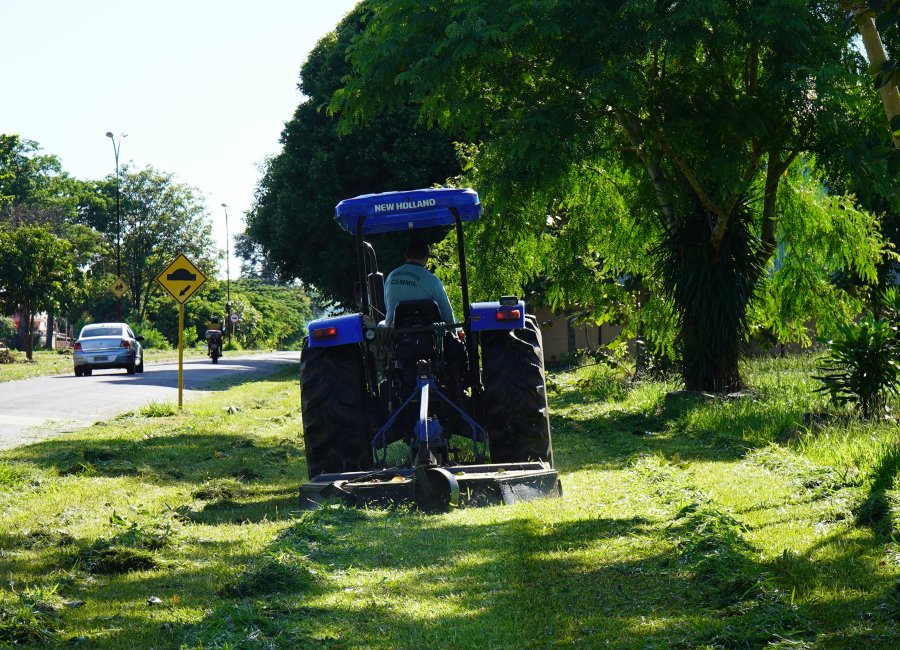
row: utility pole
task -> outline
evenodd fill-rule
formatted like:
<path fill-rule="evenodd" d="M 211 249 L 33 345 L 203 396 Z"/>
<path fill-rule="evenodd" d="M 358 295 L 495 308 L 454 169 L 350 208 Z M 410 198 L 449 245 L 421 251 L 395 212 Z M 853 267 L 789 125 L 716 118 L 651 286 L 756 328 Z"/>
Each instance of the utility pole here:
<path fill-rule="evenodd" d="M 226 241 L 226 287 L 227 292 L 226 305 L 227 323 L 226 327 L 230 328 L 228 331 L 228 343 L 231 344 L 234 331 L 234 324 L 231 319 L 232 311 L 232 304 L 230 298 L 230 242 L 228 226 L 228 219 L 227 204 L 223 202 L 221 205 L 223 207 L 225 215 Z"/>
<path fill-rule="evenodd" d="M 127 137 L 127 133 L 121 133 L 117 144 L 113 132 L 106 132 L 106 137 L 110 138 L 114 148 L 115 164 L 116 186 L 116 227 L 117 231 L 116 246 L 116 272 L 117 278 L 121 278 L 121 230 L 120 207 L 119 155 L 122 139 Z M 117 317 L 118 321 L 122 322 L 122 298 L 117 296 Z"/>

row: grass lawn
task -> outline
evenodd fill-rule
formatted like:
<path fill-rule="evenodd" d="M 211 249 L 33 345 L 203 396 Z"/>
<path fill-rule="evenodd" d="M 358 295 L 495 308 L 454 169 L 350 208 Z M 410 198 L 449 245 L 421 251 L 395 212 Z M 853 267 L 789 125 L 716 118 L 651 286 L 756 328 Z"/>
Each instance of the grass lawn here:
<path fill-rule="evenodd" d="M 0 363 L 0 383 L 34 377 L 64 374 L 73 374 L 73 363 L 70 351 L 47 351 L 42 350 L 33 352 L 33 363 L 27 363 L 24 352 L 12 351 L 17 363 Z M 146 363 L 169 361 L 177 361 L 178 355 L 177 349 L 171 350 L 145 349 L 145 359 Z M 184 348 L 184 359 L 203 358 L 207 355 L 205 346 L 194 348 Z M 243 354 L 250 351 L 229 352 L 226 354 Z"/>
<path fill-rule="evenodd" d="M 236 386 L 189 404 L 182 413 L 165 403 L 49 441 L 0 453 L 0 646 L 120 648 L 742 648 L 896 648 L 900 639 L 900 495 L 897 422 L 869 423 L 827 414 L 821 396 L 813 392 L 808 358 L 756 361 L 745 370 L 752 389 L 745 395 L 723 400 L 669 393 L 677 387 L 660 381 L 627 386 L 601 365 L 551 376 L 551 403 L 555 453 L 564 488 L 564 498 L 502 507 L 458 510 L 446 515 L 330 507 L 311 513 L 297 513 L 297 493 L 305 472 L 296 369 L 263 381 Z"/>

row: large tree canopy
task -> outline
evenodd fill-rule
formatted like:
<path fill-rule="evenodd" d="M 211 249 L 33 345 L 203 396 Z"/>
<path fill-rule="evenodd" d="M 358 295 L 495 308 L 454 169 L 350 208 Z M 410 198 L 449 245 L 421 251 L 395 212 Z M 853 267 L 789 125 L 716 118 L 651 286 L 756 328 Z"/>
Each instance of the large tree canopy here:
<path fill-rule="evenodd" d="M 281 135 L 282 152 L 268 161 L 253 206 L 246 219 L 248 244 L 241 247 L 247 258 L 264 257 L 282 279 L 298 278 L 322 292 L 352 302 L 356 263 L 353 240 L 333 220 L 335 204 L 343 199 L 360 194 L 431 186 L 458 172 L 451 138 L 442 131 L 430 131 L 418 123 L 418 111 L 401 103 L 377 115 L 366 125 L 342 134 L 337 119 L 329 116 L 324 109 L 350 69 L 345 60 L 349 43 L 363 29 L 364 2 L 331 33 L 318 43 L 301 69 L 300 89 L 305 97 Z M 399 261 L 403 243 L 397 239 L 376 243 L 381 259 L 391 265 Z"/>
<path fill-rule="evenodd" d="M 560 242 L 595 287 L 620 285 L 624 273 L 635 280 L 639 304 L 647 304 L 648 288 L 659 287 L 673 302 L 687 385 L 691 387 L 721 389 L 741 384 L 737 363 L 747 328 L 747 307 L 778 248 L 794 235 L 786 226 L 798 227 L 806 242 L 815 244 L 814 226 L 802 218 L 782 221 L 779 207 L 785 202 L 809 202 L 823 208 L 809 218 L 844 210 L 847 220 L 830 219 L 832 236 L 866 235 L 855 250 L 844 241 L 827 259 L 872 278 L 880 246 L 873 220 L 847 202 L 823 203 L 824 192 L 786 183 L 793 163 L 802 179 L 825 135 L 844 119 L 849 97 L 858 97 L 865 68 L 842 27 L 844 18 L 835 2 L 736 0 L 671 3 L 641 0 L 596 3 L 592 0 L 529 0 L 513 3 L 496 0 L 371 0 L 366 28 L 349 49 L 354 70 L 330 104 L 347 125 L 367 124 L 384 110 L 417 103 L 426 122 L 480 140 L 472 168 L 489 210 L 484 228 L 491 228 L 494 251 L 529 239 L 539 251 L 549 237 Z"/>
<path fill-rule="evenodd" d="M 79 275 L 75 266 L 75 256 L 70 243 L 54 235 L 47 227 L 36 225 L 26 225 L 10 231 L 0 230 L 0 314 L 18 312 L 26 321 L 26 333 L 25 347 L 27 359 L 32 359 L 32 315 L 42 311 L 55 312 L 73 300 L 77 291 Z"/>
<path fill-rule="evenodd" d="M 212 237 L 212 229 L 204 203 L 198 190 L 177 181 L 173 175 L 149 167 L 137 170 L 124 166 L 120 174 L 120 205 L 121 239 L 120 248 L 122 275 L 129 289 L 126 299 L 139 320 L 144 320 L 148 299 L 162 290 L 155 281 L 156 276 L 179 252 L 183 252 L 208 275 L 214 272 L 217 254 Z M 106 235 L 108 255 L 103 266 L 95 266 L 94 273 L 101 276 L 101 285 L 96 289 L 107 295 L 109 282 L 107 275 L 116 271 L 117 225 L 115 207 L 115 178 L 109 177 L 93 184 L 93 196 L 82 201 L 81 220 Z"/>

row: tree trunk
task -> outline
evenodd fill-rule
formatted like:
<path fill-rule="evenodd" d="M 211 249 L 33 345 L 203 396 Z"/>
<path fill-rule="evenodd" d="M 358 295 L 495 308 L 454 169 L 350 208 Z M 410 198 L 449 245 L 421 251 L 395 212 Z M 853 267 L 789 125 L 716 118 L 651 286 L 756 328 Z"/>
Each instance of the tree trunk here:
<path fill-rule="evenodd" d="M 27 326 L 24 315 L 20 311 L 20 316 L 17 329 L 16 342 L 16 348 L 21 351 L 26 350 Z"/>
<path fill-rule="evenodd" d="M 758 244 L 749 227 L 750 215 L 739 211 L 733 214 L 719 248 L 715 250 L 710 239 L 712 216 L 699 205 L 695 212 L 687 216 L 677 232 L 666 241 L 661 251 L 661 276 L 667 291 L 671 297 L 680 322 L 678 341 L 684 382 L 687 389 L 717 392 L 737 390 L 743 386 L 739 365 L 747 337 L 747 307 L 759 277 Z"/>
<path fill-rule="evenodd" d="M 24 313 L 23 317 L 27 318 L 26 327 L 25 346 L 26 358 L 29 362 L 33 360 L 33 315 L 32 310 L 30 305 L 24 305 Z"/>
<path fill-rule="evenodd" d="M 44 346 L 45 349 L 50 350 L 54 349 L 55 337 L 55 317 L 53 312 L 48 312 L 46 327 L 46 340 Z"/>
<path fill-rule="evenodd" d="M 863 17 L 863 9 L 855 10 L 857 25 L 862 38 L 868 60 L 871 66 L 880 66 L 889 60 L 873 17 Z M 894 117 L 900 114 L 900 94 L 896 85 L 885 85 L 880 88 L 880 93 L 886 116 L 889 124 Z M 900 137 L 893 136 L 894 147 L 900 147 Z"/>

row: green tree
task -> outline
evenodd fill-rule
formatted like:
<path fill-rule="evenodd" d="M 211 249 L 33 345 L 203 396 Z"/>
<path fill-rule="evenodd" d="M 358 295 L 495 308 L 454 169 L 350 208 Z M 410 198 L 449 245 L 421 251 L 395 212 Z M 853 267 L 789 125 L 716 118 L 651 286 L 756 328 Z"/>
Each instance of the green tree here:
<path fill-rule="evenodd" d="M 575 263 L 598 280 L 619 281 L 627 269 L 644 297 L 658 286 L 672 301 L 685 382 L 691 388 L 721 390 L 741 385 L 738 363 L 748 327 L 748 307 L 766 267 L 773 263 L 782 226 L 779 210 L 787 172 L 802 152 L 816 150 L 824 126 L 843 120 L 846 93 L 861 81 L 865 64 L 846 38 L 837 2 L 715 0 L 704 3 L 659 3 L 654 1 L 528 0 L 512 4 L 498 0 L 438 0 L 424 4 L 410 0 L 371 0 L 365 30 L 349 48 L 353 71 L 330 104 L 348 126 L 368 123 L 381 112 L 413 102 L 420 105 L 422 120 L 480 142 L 473 165 L 491 213 L 483 227 L 492 229 L 494 250 L 507 250 L 529 232 L 535 254 L 547 248 L 548 224 L 563 230 L 586 221 L 580 212 L 593 211 L 593 231 L 584 233 Z M 881 241 L 866 237 L 844 262 L 869 277 Z"/>
<path fill-rule="evenodd" d="M 280 284 L 252 279 L 242 278 L 232 284 L 232 294 L 238 298 L 236 311 L 241 319 L 237 324 L 235 331 L 244 347 L 285 347 L 296 346 L 306 333 L 305 325 L 312 317 L 311 299 L 301 286 Z M 259 315 L 252 323 L 248 315 L 241 311 L 240 304 L 246 304 Z"/>
<path fill-rule="evenodd" d="M 0 209 L 15 204 L 42 205 L 46 207 L 55 195 L 53 188 L 54 180 L 61 172 L 61 165 L 58 157 L 39 153 L 41 149 L 37 142 L 25 139 L 16 134 L 0 134 Z"/>
<path fill-rule="evenodd" d="M 264 173 L 246 221 L 248 242 L 239 249 L 250 266 L 264 258 L 263 274 L 286 280 L 300 278 L 306 284 L 352 304 L 354 280 L 357 276 L 353 240 L 334 223 L 334 207 L 340 200 L 362 194 L 431 186 L 458 172 L 451 136 L 441 131 L 430 131 L 418 122 L 418 111 L 401 103 L 374 118 L 370 123 L 342 133 L 338 121 L 324 110 L 350 68 L 345 59 L 349 44 L 363 30 L 364 2 L 314 48 L 301 70 L 299 87 L 306 99 L 301 103 L 281 134 L 282 151 L 266 162 Z M 381 261 L 400 263 L 403 243 L 398 237 L 375 242 Z M 442 236 L 443 232 L 432 235 L 433 240 Z"/>
<path fill-rule="evenodd" d="M 35 314 L 44 311 L 57 311 L 73 300 L 79 277 L 75 264 L 75 258 L 71 245 L 66 241 L 54 235 L 48 228 L 40 226 L 23 226 L 11 231 L 0 230 L 0 308 L 7 313 L 19 312 L 26 321 L 25 349 L 27 358 L 31 360 L 33 342 L 32 319 Z"/>
<path fill-rule="evenodd" d="M 125 165 L 120 171 L 121 257 L 122 275 L 128 286 L 127 303 L 139 322 L 145 318 L 149 299 L 162 291 L 155 279 L 157 275 L 180 251 L 209 276 L 213 274 L 220 253 L 212 241 L 212 228 L 199 190 L 176 181 L 173 175 L 148 167 L 134 171 Z M 111 177 L 94 185 L 90 200 L 83 200 L 81 218 L 86 224 L 105 234 L 107 256 L 103 264 L 94 266 L 94 275 L 108 286 L 116 268 L 116 248 L 117 228 L 115 208 L 115 180 Z"/>

